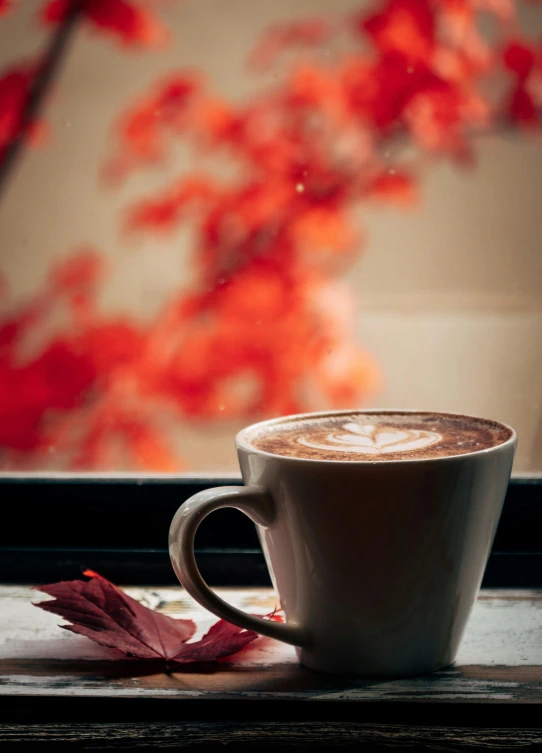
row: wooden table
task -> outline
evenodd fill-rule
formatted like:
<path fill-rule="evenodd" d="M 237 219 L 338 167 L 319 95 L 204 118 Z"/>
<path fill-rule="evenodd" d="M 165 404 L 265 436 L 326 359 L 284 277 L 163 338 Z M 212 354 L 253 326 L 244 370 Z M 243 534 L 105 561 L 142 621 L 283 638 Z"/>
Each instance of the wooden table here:
<path fill-rule="evenodd" d="M 483 591 L 476 603 L 455 667 L 428 676 L 398 681 L 355 680 L 320 675 L 298 667 L 294 649 L 262 637 L 243 653 L 208 666 L 191 666 L 169 675 L 137 660 L 119 660 L 116 652 L 58 628 L 59 618 L 31 606 L 31 601 L 46 597 L 25 587 L 0 585 L 0 751 L 21 746 L 79 750 L 132 749 L 203 750 L 216 743 L 231 744 L 233 750 L 253 746 L 297 750 L 310 747 L 375 750 L 414 747 L 444 751 L 471 748 L 498 750 L 542 748 L 542 591 Z M 214 620 L 178 588 L 126 588 L 127 592 L 153 608 L 173 616 L 194 618 L 203 633 Z M 270 589 L 216 589 L 228 601 L 250 612 L 265 614 L 277 605 Z"/>

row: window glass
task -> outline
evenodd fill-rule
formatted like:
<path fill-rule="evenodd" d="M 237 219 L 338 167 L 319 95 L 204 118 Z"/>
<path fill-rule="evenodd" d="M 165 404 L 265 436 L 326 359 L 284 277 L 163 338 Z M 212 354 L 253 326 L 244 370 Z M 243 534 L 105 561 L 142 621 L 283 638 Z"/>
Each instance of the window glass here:
<path fill-rule="evenodd" d="M 338 407 L 371 407 L 455 411 L 504 420 L 520 432 L 516 471 L 542 471 L 542 250 L 542 149 L 538 131 L 542 94 L 542 4 L 509 0 L 259 0 L 83 0 L 0 0 L 0 470 L 29 470 L 229 472 L 236 469 L 233 435 L 244 425 L 270 416 Z"/>

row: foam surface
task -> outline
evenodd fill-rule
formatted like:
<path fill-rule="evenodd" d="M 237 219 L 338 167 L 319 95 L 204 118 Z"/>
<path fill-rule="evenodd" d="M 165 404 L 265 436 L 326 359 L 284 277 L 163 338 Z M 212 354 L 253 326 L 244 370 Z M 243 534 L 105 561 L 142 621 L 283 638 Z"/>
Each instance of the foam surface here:
<path fill-rule="evenodd" d="M 489 420 L 434 413 L 349 413 L 305 419 L 287 420 L 255 432 L 249 439 L 249 443 L 256 448 L 270 453 L 292 457 L 333 460 L 361 460 L 376 461 L 433 458 L 467 454 L 487 449 L 503 443 L 511 437 L 511 431 L 505 426 Z"/>

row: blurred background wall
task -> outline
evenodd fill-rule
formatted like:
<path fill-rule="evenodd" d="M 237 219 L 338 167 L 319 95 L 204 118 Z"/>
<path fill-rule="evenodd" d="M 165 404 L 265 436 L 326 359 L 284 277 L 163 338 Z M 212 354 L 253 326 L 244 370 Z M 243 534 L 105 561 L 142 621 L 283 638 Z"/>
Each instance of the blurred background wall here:
<path fill-rule="evenodd" d="M 437 162 L 427 167 L 421 206 L 409 212 L 376 209 L 360 218 L 367 236 L 366 252 L 349 276 L 359 299 L 359 340 L 373 353 L 383 369 L 384 383 L 372 406 L 457 411 L 493 417 L 513 424 L 521 433 L 515 470 L 542 472 L 542 141 L 507 132 L 480 140 L 478 165 L 472 170 Z M 94 244 L 113 260 L 113 274 L 104 291 L 103 304 L 110 310 L 126 310 L 143 319 L 159 308 L 172 290 L 190 282 L 190 238 L 176 235 L 163 241 L 152 238 L 126 244 L 119 231 L 122 210 L 131 198 L 143 196 L 182 171 L 185 158 L 181 151 L 166 169 L 132 178 L 121 190 L 106 190 L 99 183 L 99 168 L 110 151 L 112 127 L 118 109 L 169 69 L 201 67 L 220 93 L 235 100 L 261 84 L 261 77 L 247 75 L 245 61 L 255 37 L 268 23 L 304 14 L 342 13 L 360 6 L 359 0 L 186 0 L 164 4 L 163 16 L 175 35 L 172 45 L 163 52 L 126 53 L 86 32 L 78 34 L 47 112 L 52 132 L 46 148 L 27 151 L 0 206 L 0 268 L 16 298 L 22 299 L 36 289 L 52 262 L 82 243 Z M 190 470 L 235 470 L 232 434 L 238 426 L 180 429 L 178 440 Z M 0 66 L 38 52 L 47 36 L 30 20 L 37 6 L 36 0 L 22 0 L 20 9 L 0 25 Z M 531 5 L 523 10 L 523 22 L 542 31 L 542 8 Z"/>

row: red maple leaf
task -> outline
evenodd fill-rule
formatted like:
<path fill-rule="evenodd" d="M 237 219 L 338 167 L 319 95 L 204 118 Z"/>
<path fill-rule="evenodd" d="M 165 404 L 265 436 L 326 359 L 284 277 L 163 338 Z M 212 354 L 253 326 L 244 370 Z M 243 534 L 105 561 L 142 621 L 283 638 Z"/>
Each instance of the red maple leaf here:
<path fill-rule="evenodd" d="M 125 655 L 150 660 L 165 660 L 167 666 L 192 662 L 210 661 L 235 653 L 259 637 L 257 633 L 239 628 L 220 619 L 200 640 L 188 643 L 196 631 L 196 626 L 192 620 L 176 619 L 158 613 L 144 606 L 126 594 L 106 579 L 93 571 L 88 570 L 83 573 L 90 577 L 89 581 L 67 581 L 36 587 L 41 591 L 56 598 L 52 601 L 39 602 L 33 605 L 60 616 L 72 624 L 59 626 L 74 633 L 83 635 L 104 646 L 117 649 Z"/>
<path fill-rule="evenodd" d="M 168 33 L 159 21 L 151 14 L 149 10 L 138 3 L 127 0 L 83 0 L 83 13 L 85 17 L 96 29 L 110 33 L 118 39 L 123 45 L 141 45 L 149 47 L 161 47 L 168 39 Z M 44 23 L 49 24 L 61 23 L 65 18 L 70 8 L 71 0 L 49 0 L 41 12 L 41 17 Z"/>
<path fill-rule="evenodd" d="M 244 630 L 223 620 L 218 620 L 199 641 L 185 644 L 182 649 L 173 659 L 175 663 L 206 662 L 234 654 L 259 637 L 256 632 Z"/>

